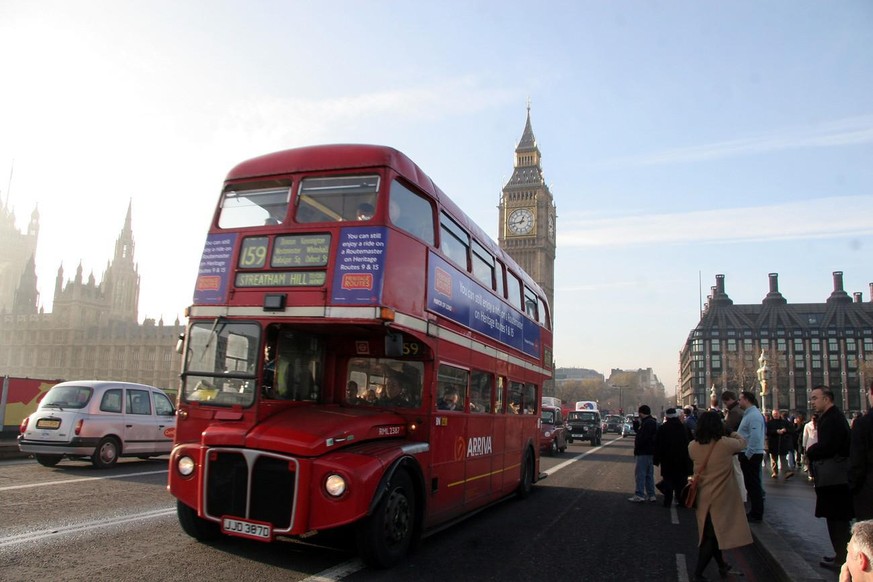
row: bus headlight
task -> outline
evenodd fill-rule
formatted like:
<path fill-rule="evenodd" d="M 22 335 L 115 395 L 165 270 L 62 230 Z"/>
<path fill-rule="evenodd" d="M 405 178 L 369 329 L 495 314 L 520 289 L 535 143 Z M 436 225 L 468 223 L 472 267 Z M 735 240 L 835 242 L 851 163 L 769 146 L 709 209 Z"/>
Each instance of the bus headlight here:
<path fill-rule="evenodd" d="M 192 458 L 187 456 L 183 456 L 178 459 L 177 464 L 177 470 L 181 476 L 187 477 L 191 475 L 194 471 L 195 467 L 195 463 Z"/>
<path fill-rule="evenodd" d="M 347 485 L 345 480 L 341 475 L 335 474 L 330 474 L 326 479 L 324 487 L 326 492 L 333 497 L 340 497 L 346 490 Z"/>

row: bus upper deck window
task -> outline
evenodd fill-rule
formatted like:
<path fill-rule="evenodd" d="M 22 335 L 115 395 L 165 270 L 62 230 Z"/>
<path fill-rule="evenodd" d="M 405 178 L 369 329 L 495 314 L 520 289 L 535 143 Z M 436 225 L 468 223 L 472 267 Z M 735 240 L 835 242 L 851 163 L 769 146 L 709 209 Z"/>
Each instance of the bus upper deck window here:
<path fill-rule="evenodd" d="M 380 179 L 377 175 L 360 176 L 309 177 L 302 180 L 296 202 L 296 222 L 301 223 L 370 220 L 373 216 Z"/>
<path fill-rule="evenodd" d="M 427 199 L 414 192 L 396 180 L 391 185 L 389 200 L 389 218 L 396 226 L 429 244 L 434 244 L 433 208 Z"/>
<path fill-rule="evenodd" d="M 267 187 L 245 187 L 234 186 L 226 189 L 222 197 L 218 226 L 222 228 L 233 228 L 262 226 L 266 224 L 279 224 L 284 221 L 286 216 L 290 197 L 290 182 L 286 185 Z"/>

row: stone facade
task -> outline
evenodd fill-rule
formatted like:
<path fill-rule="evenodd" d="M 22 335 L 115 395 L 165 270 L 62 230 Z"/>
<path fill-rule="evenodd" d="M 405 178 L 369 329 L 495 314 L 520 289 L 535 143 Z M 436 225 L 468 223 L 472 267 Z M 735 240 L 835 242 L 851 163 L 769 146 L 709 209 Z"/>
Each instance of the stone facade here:
<path fill-rule="evenodd" d="M 0 374 L 17 377 L 60 378 L 68 380 L 91 379 L 108 379 L 138 382 L 173 391 L 177 390 L 181 356 L 175 352 L 175 342 L 184 329 L 177 318 L 171 326 L 148 318 L 140 324 L 137 319 L 140 279 L 134 257 L 134 241 L 129 206 L 124 225 L 116 241 L 114 254 L 99 284 L 92 274 L 85 280 L 80 263 L 72 280 L 65 281 L 63 266 L 58 269 L 51 312 L 46 312 L 40 305 L 33 252 L 18 265 L 20 271 L 11 267 L 3 275 L 19 272 L 11 303 L 0 304 Z M 3 228 L 0 232 L 0 248 L 7 246 L 5 241 L 28 236 L 38 232 L 38 217 L 34 211 L 34 218 L 26 234 L 18 233 L 11 218 L 12 229 Z"/>

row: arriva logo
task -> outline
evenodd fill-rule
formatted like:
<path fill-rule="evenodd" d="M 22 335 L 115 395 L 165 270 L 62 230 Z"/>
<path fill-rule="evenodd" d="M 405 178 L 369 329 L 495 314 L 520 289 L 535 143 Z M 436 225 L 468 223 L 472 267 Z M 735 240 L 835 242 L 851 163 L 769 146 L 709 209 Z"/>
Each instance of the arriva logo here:
<path fill-rule="evenodd" d="M 472 437 L 468 440 L 467 447 L 467 458 L 472 457 L 486 455 L 492 453 L 492 440 L 491 436 L 485 436 L 481 437 Z"/>

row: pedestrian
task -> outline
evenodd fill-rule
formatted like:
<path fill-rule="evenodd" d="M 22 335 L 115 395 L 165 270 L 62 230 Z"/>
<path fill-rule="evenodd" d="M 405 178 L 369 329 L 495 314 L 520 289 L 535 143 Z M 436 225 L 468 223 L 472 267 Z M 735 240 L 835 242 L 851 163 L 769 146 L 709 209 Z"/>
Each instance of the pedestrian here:
<path fill-rule="evenodd" d="M 766 423 L 769 458 L 770 456 L 771 478 L 778 479 L 780 471 L 784 473 L 784 479 L 787 480 L 794 476 L 794 472 L 790 468 L 788 464 L 788 452 L 793 440 L 790 423 L 783 416 L 780 410 L 774 409 L 772 412 L 772 418 Z"/>
<path fill-rule="evenodd" d="M 743 416 L 743 411 L 739 406 L 736 394 L 732 391 L 726 391 L 722 393 L 721 399 L 724 406 L 725 422 L 725 428 L 726 434 L 737 431 Z"/>
<path fill-rule="evenodd" d="M 665 415 L 665 421 L 657 429 L 655 444 L 654 465 L 660 466 L 662 479 L 656 486 L 664 496 L 663 504 L 666 509 L 670 507 L 674 498 L 679 506 L 683 504 L 682 491 L 692 470 L 691 460 L 688 453 L 688 445 L 691 440 L 691 434 L 679 419 L 679 412 L 674 408 L 667 408 Z"/>
<path fill-rule="evenodd" d="M 651 415 L 651 408 L 647 405 L 641 405 L 638 410 L 639 416 L 639 427 L 636 432 L 634 444 L 635 468 L 635 494 L 627 500 L 634 502 L 642 502 L 647 500 L 653 502 L 658 501 L 655 494 L 653 461 L 655 450 L 655 442 L 657 431 L 657 422 Z"/>
<path fill-rule="evenodd" d="M 724 391 L 721 397 L 724 406 L 725 424 L 725 430 L 726 436 L 738 430 L 743 417 L 743 411 L 739 405 L 736 394 L 732 391 Z M 739 455 L 735 455 L 732 460 L 735 476 L 738 482 L 740 492 L 743 503 L 747 502 L 747 495 L 741 465 L 740 467 Z"/>
<path fill-rule="evenodd" d="M 815 516 L 826 518 L 828 532 L 835 554 L 832 559 L 824 559 L 819 563 L 822 567 L 834 570 L 846 560 L 846 549 L 850 536 L 850 521 L 853 516 L 853 505 L 848 482 L 848 459 L 850 451 L 850 433 L 847 419 L 834 403 L 834 393 L 826 386 L 817 386 L 811 391 L 810 403 L 819 414 L 818 425 L 818 441 L 807 449 L 808 458 L 815 466 L 815 485 L 816 499 Z"/>
<path fill-rule="evenodd" d="M 686 427 L 691 431 L 692 437 L 696 428 L 697 418 L 694 412 L 694 407 L 693 409 L 691 405 L 684 407 L 685 423 Z"/>
<path fill-rule="evenodd" d="M 750 508 L 747 516 L 750 521 L 759 522 L 763 519 L 764 503 L 763 487 L 761 482 L 762 464 L 764 453 L 765 427 L 764 417 L 757 407 L 757 399 L 752 391 L 742 391 L 739 398 L 739 405 L 743 412 L 743 418 L 737 431 L 746 443 L 746 447 L 739 456 L 740 464 L 742 471 Z"/>
<path fill-rule="evenodd" d="M 873 582 L 873 521 L 867 520 L 855 523 L 851 530 L 852 535 L 848 547 L 847 558 L 841 569 L 839 578 L 840 582 Z"/>
<path fill-rule="evenodd" d="M 873 520 L 873 382 L 871 382 L 866 392 L 868 411 L 854 422 L 851 429 L 849 481 L 853 496 L 854 513 L 857 520 Z"/>
<path fill-rule="evenodd" d="M 715 559 L 721 577 L 742 574 L 731 567 L 723 558 L 722 550 L 753 544 L 753 539 L 746 519 L 738 485 L 733 473 L 732 458 L 746 447 L 746 443 L 738 433 L 734 432 L 726 437 L 722 416 L 719 412 L 706 411 L 699 416 L 694 440 L 688 446 L 689 454 L 693 461 L 695 474 L 699 476 L 697 495 L 696 516 L 699 534 L 699 548 L 697 562 L 694 573 L 694 581 L 706 581 L 705 570 L 710 560 Z"/>
<path fill-rule="evenodd" d="M 808 475 L 808 481 L 813 482 L 814 480 L 814 468 L 812 463 L 810 463 L 806 452 L 809 447 L 817 442 L 817 430 L 818 414 L 814 413 L 811 417 L 809 422 L 804 425 L 802 441 L 802 445 L 804 452 L 804 461 Z"/>
<path fill-rule="evenodd" d="M 804 413 L 797 413 L 793 419 L 793 441 L 792 448 L 794 455 L 792 470 L 802 470 L 805 465 L 804 449 L 802 447 L 802 438 L 806 419 Z"/>

